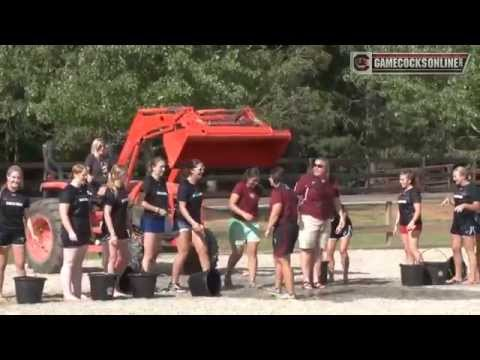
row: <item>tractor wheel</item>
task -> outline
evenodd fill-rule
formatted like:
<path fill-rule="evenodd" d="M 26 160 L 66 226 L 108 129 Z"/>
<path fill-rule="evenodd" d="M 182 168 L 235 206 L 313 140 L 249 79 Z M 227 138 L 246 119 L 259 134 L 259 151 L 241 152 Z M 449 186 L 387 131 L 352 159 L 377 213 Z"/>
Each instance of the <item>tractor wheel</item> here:
<path fill-rule="evenodd" d="M 47 274 L 58 273 L 62 265 L 63 255 L 63 249 L 60 238 L 61 228 L 61 221 L 59 213 L 59 204 L 58 199 L 53 199 L 49 198 L 40 200 L 32 204 L 27 215 L 31 218 L 33 228 L 38 238 L 38 242 L 34 241 L 31 237 L 28 231 L 26 231 L 27 236 L 26 243 L 26 251 L 28 264 L 35 272 Z"/>

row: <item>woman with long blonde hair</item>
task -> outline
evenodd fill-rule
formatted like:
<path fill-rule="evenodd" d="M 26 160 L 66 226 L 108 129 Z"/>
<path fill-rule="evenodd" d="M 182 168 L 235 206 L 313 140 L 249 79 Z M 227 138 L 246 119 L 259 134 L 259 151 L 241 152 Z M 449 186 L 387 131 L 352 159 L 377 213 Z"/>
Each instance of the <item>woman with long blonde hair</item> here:
<path fill-rule="evenodd" d="M 107 150 L 107 146 L 105 142 L 102 138 L 96 138 L 92 143 L 90 153 L 85 160 L 85 164 L 88 168 L 88 175 L 87 180 L 90 185 L 94 191 L 96 195 L 100 188 L 102 189 L 101 196 L 105 190 L 106 190 L 104 186 L 108 179 L 108 175 L 113 165 L 111 161 L 108 156 Z"/>
<path fill-rule="evenodd" d="M 121 273 L 126 267 L 129 261 L 128 240 L 129 236 L 128 231 L 131 227 L 131 220 L 128 209 L 129 203 L 128 193 L 125 185 L 126 179 L 126 168 L 114 164 L 108 178 L 105 196 L 104 215 L 104 219 L 102 228 L 104 236 L 108 243 L 108 253 L 105 260 L 107 264 L 107 273 Z"/>

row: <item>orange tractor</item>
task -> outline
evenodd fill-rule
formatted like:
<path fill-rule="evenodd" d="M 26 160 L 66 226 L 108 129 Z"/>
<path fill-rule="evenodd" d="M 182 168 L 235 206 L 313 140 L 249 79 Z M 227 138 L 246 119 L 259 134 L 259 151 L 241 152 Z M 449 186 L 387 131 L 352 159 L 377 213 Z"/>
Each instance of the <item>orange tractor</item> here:
<path fill-rule="evenodd" d="M 128 186 L 131 203 L 138 204 L 142 196 L 142 181 L 136 178 L 142 155 L 163 152 L 170 169 L 167 180 L 167 186 L 169 194 L 169 205 L 173 212 L 175 198 L 178 186 L 177 179 L 180 172 L 179 168 L 183 162 L 196 158 L 200 159 L 208 169 L 240 169 L 254 166 L 263 167 L 273 167 L 284 153 L 291 139 L 291 133 L 287 130 L 273 130 L 269 125 L 258 119 L 252 109 L 247 107 L 240 110 L 213 109 L 209 110 L 196 110 L 191 107 L 176 107 L 174 108 L 162 108 L 140 109 L 133 120 L 125 142 L 118 158 L 117 163 L 128 168 Z M 41 184 L 41 191 L 48 196 L 33 203 L 29 212 L 38 241 L 34 241 L 27 232 L 26 250 L 29 266 L 38 273 L 54 273 L 59 271 L 62 263 L 62 246 L 60 238 L 61 223 L 59 214 L 57 193 L 66 187 L 67 183 L 59 170 L 60 179 L 48 179 Z M 91 218 L 93 236 L 98 239 L 101 235 L 101 224 L 103 217 L 102 211 L 93 211 Z M 175 247 L 175 239 L 178 234 L 172 231 L 165 237 L 170 246 Z M 89 252 L 101 252 L 101 246 L 90 245 Z M 141 214 L 141 208 L 134 204 L 137 214 Z M 46 166 L 52 166 L 53 160 L 46 161 Z"/>

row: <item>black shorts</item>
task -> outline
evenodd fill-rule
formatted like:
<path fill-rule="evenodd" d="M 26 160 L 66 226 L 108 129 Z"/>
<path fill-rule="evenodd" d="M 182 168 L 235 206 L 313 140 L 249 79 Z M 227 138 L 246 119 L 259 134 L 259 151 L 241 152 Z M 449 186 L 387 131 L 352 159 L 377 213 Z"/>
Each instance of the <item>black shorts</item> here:
<path fill-rule="evenodd" d="M 333 222 L 332 224 L 330 238 L 331 239 L 338 240 L 343 238 L 350 237 L 353 235 L 353 229 L 352 225 L 346 225 L 337 235 L 336 231 L 336 227 L 333 227 Z"/>
<path fill-rule="evenodd" d="M 126 240 L 130 238 L 129 234 L 126 230 L 124 231 L 116 232 L 116 233 L 118 240 Z M 109 232 L 108 234 L 104 234 L 102 237 L 102 241 L 109 241 L 110 237 L 110 236 Z"/>
<path fill-rule="evenodd" d="M 70 240 L 67 232 L 62 230 L 61 237 L 63 248 L 75 248 L 90 244 L 91 233 L 76 233 L 78 241 L 72 241 Z"/>
<path fill-rule="evenodd" d="M 0 232 L 0 247 L 8 246 L 13 245 L 24 245 L 25 243 L 25 231 L 23 230 L 11 230 L 1 229 Z"/>
<path fill-rule="evenodd" d="M 476 221 L 472 220 L 462 221 L 454 220 L 451 227 L 450 233 L 454 235 L 465 236 L 474 236 L 478 234 L 480 234 L 480 227 L 478 223 Z"/>
<path fill-rule="evenodd" d="M 299 230 L 297 223 L 286 222 L 288 223 L 279 224 L 274 230 L 273 235 L 273 248 L 275 257 L 284 257 L 289 255 L 293 253 L 296 241 L 297 241 Z"/>

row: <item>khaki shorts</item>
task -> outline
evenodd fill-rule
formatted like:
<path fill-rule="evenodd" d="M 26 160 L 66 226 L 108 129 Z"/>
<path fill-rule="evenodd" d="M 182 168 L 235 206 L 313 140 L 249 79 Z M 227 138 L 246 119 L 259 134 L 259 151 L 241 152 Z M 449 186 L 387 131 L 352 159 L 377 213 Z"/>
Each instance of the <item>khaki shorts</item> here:
<path fill-rule="evenodd" d="M 324 250 L 330 236 L 331 228 L 331 222 L 329 219 L 325 220 L 319 220 L 309 215 L 299 215 L 299 248 L 305 250 L 315 249 L 319 246 Z"/>

